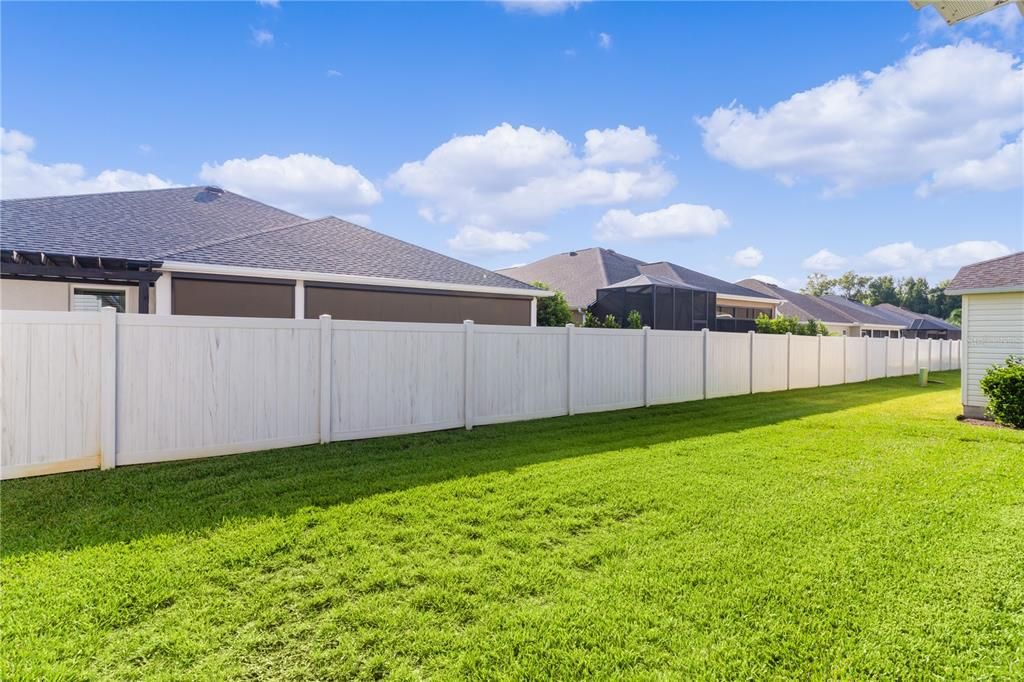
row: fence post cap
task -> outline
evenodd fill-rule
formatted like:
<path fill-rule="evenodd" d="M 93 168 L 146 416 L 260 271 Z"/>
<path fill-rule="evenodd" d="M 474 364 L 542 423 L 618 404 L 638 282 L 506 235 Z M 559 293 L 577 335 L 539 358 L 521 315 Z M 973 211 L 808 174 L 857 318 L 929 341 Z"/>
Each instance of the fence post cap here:
<path fill-rule="evenodd" d="M 709 331 L 710 330 L 706 327 L 703 327 L 701 331 L 702 333 L 707 334 Z"/>
<path fill-rule="evenodd" d="M 323 314 L 319 315 L 318 319 L 323 320 L 328 320 L 332 319 L 332 318 L 330 314 Z"/>
<path fill-rule="evenodd" d="M 642 330 L 650 330 L 650 326 L 646 325 L 644 325 L 643 327 L 642 325 Z"/>
<path fill-rule="evenodd" d="M 464 320 L 463 324 L 467 325 L 471 325 L 475 323 L 474 322 L 473 320 Z"/>
<path fill-rule="evenodd" d="M 568 328 L 576 326 L 574 324 L 570 322 L 571 323 L 566 323 L 565 328 L 566 326 Z"/>

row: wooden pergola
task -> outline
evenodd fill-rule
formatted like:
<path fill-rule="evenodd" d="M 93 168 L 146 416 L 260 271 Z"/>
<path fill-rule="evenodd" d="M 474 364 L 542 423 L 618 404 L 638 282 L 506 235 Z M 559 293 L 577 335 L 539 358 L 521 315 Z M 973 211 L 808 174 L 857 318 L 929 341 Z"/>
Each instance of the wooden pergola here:
<path fill-rule="evenodd" d="M 160 273 L 153 270 L 163 265 L 161 261 L 124 259 L 11 249 L 2 249 L 0 253 L 0 276 L 6 279 L 69 282 L 91 282 L 135 285 L 138 289 L 138 311 L 144 312 L 149 310 L 149 286 L 160 277 Z"/>

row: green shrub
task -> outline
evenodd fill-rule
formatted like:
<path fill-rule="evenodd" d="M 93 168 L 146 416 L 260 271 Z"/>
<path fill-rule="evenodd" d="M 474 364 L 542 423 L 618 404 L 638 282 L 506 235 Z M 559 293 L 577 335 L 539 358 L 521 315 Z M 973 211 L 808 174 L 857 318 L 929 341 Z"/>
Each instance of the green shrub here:
<path fill-rule="evenodd" d="M 823 323 L 812 320 L 802 324 L 797 316 L 782 316 L 771 318 L 762 314 L 755 319 L 756 332 L 764 334 L 783 334 L 790 333 L 794 335 L 809 336 L 821 335 L 828 336 L 829 332 Z"/>
<path fill-rule="evenodd" d="M 641 329 L 643 325 L 641 315 L 639 311 L 634 309 L 629 311 L 626 320 L 626 327 L 632 329 Z"/>
<path fill-rule="evenodd" d="M 617 318 L 612 314 L 610 313 L 604 318 L 602 326 L 606 328 L 622 328 Z"/>
<path fill-rule="evenodd" d="M 564 326 L 572 321 L 572 313 L 564 295 L 561 291 L 556 291 L 552 297 L 537 298 L 537 326 L 554 327 Z M 532 285 L 543 290 L 551 290 L 547 285 L 536 280 Z"/>
<path fill-rule="evenodd" d="M 1004 365 L 995 365 L 989 368 L 980 382 L 980 387 L 989 400 L 987 412 L 996 422 L 1024 429 L 1024 356 L 1010 355 Z"/>

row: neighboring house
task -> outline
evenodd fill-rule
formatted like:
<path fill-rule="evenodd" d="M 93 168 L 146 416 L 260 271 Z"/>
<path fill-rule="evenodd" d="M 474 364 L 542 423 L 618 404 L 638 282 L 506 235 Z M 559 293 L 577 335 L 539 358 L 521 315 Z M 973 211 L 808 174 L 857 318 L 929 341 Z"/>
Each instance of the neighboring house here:
<path fill-rule="evenodd" d="M 907 324 L 905 320 L 892 314 L 837 295 L 826 295 L 818 298 L 825 303 L 839 310 L 853 320 L 855 330 L 853 335 L 859 332 L 860 336 L 880 338 L 890 337 L 895 338 L 901 337 L 907 328 Z"/>
<path fill-rule="evenodd" d="M 7 309 L 51 310 L 95 310 L 108 304 L 124 312 L 288 318 L 315 318 L 325 313 L 339 319 L 433 322 L 461 322 L 467 318 L 483 324 L 531 325 L 536 321 L 536 297 L 549 295 L 522 282 L 333 217 L 308 219 L 212 186 L 0 201 L 0 307 Z"/>
<path fill-rule="evenodd" d="M 965 343 L 961 344 L 962 401 L 965 415 L 969 417 L 984 417 L 987 401 L 978 384 L 988 367 L 1004 362 L 1010 354 L 1024 355 L 1024 252 L 1018 252 L 1010 255 L 977 263 L 963 267 L 945 289 L 946 294 L 962 296 L 962 324 Z"/>
<path fill-rule="evenodd" d="M 886 303 L 874 305 L 875 310 L 880 310 L 905 322 L 907 326 L 903 333 L 906 338 L 927 338 L 956 340 L 961 338 L 961 331 L 960 327 L 934 316 L 924 313 L 918 313 L 901 307 Z"/>
<path fill-rule="evenodd" d="M 588 248 L 554 255 L 525 265 L 504 269 L 497 272 L 524 282 L 540 281 L 563 293 L 574 313 L 574 320 L 579 323 L 585 310 L 597 303 L 599 290 L 606 292 L 601 296 L 616 295 L 612 290 L 627 291 L 623 296 L 636 303 L 626 303 L 624 314 L 630 309 L 640 309 L 645 301 L 662 300 L 671 295 L 675 301 L 672 307 L 673 312 L 683 299 L 678 292 L 686 292 L 688 314 L 672 315 L 676 321 L 687 320 L 668 327 L 668 313 L 660 314 L 661 323 L 655 324 L 655 313 L 661 304 L 651 306 L 649 313 L 641 309 L 644 323 L 656 328 L 692 328 L 698 325 L 708 325 L 712 329 L 718 328 L 713 324 L 718 317 L 752 321 L 761 313 L 772 317 L 779 302 L 777 298 L 665 261 L 649 263 L 603 248 Z M 697 308 L 705 311 L 698 316 Z"/>
<path fill-rule="evenodd" d="M 796 317 L 803 322 L 816 321 L 824 324 L 831 335 L 859 336 L 863 333 L 860 324 L 849 314 L 817 297 L 788 290 L 773 284 L 750 278 L 737 283 L 742 286 L 782 300 L 778 308 L 778 314 L 790 317 Z"/>

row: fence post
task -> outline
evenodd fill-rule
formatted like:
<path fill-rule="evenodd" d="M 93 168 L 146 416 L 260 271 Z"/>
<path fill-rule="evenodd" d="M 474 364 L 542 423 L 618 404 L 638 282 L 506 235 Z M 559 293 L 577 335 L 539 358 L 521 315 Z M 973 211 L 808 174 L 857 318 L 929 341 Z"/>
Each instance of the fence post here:
<path fill-rule="evenodd" d="M 914 339 L 915 351 L 915 372 L 920 371 L 920 341 L 919 337 Z"/>
<path fill-rule="evenodd" d="M 332 317 L 328 314 L 323 314 L 319 316 L 320 322 L 320 417 L 319 421 L 320 443 L 325 444 L 331 441 L 331 402 L 332 380 Z"/>
<path fill-rule="evenodd" d="M 101 445 L 100 468 L 106 470 L 116 467 L 116 428 L 117 336 L 117 319 L 115 307 L 102 307 L 100 318 L 100 416 L 101 422 L 100 427 Z"/>
<path fill-rule="evenodd" d="M 703 382 L 702 391 L 703 399 L 707 399 L 708 389 L 709 348 L 709 328 L 702 328 L 702 338 L 703 342 L 702 346 L 703 350 Z"/>
<path fill-rule="evenodd" d="M 464 324 L 465 338 L 464 407 L 465 426 L 466 430 L 472 430 L 474 423 L 474 416 L 473 412 L 474 404 L 474 395 L 473 391 L 474 381 L 474 362 L 473 358 L 474 322 L 471 320 L 465 320 Z"/>
<path fill-rule="evenodd" d="M 753 394 L 754 363 L 754 358 L 755 330 L 748 330 L 748 337 L 749 370 L 748 375 L 748 393 Z"/>
<path fill-rule="evenodd" d="M 847 361 L 848 345 L 849 333 L 843 335 L 843 382 L 844 384 L 848 383 L 848 366 Z"/>
<path fill-rule="evenodd" d="M 821 334 L 817 334 L 817 386 L 820 387 L 821 385 L 821 377 L 822 355 L 822 347 L 823 343 Z"/>
<path fill-rule="evenodd" d="M 567 352 L 567 415 L 574 415 L 573 392 L 573 364 L 572 360 L 573 354 L 573 345 L 575 326 L 571 323 L 566 323 Z"/>
<path fill-rule="evenodd" d="M 643 354 L 644 370 L 644 406 L 648 408 L 651 404 L 651 369 L 649 349 L 650 330 L 649 326 L 642 326 L 644 342 Z"/>
<path fill-rule="evenodd" d="M 870 349 L 870 345 L 873 337 L 867 337 L 864 346 L 865 350 L 864 355 L 864 369 L 865 377 L 863 381 L 867 381 L 869 378 L 869 369 Z"/>
<path fill-rule="evenodd" d="M 787 382 L 786 391 L 791 390 L 791 347 L 792 333 L 787 331 L 786 336 L 786 372 Z"/>
<path fill-rule="evenodd" d="M 884 368 L 883 375 L 884 379 L 889 377 L 888 370 L 888 359 L 889 337 L 886 336 L 884 345 L 883 360 Z"/>

